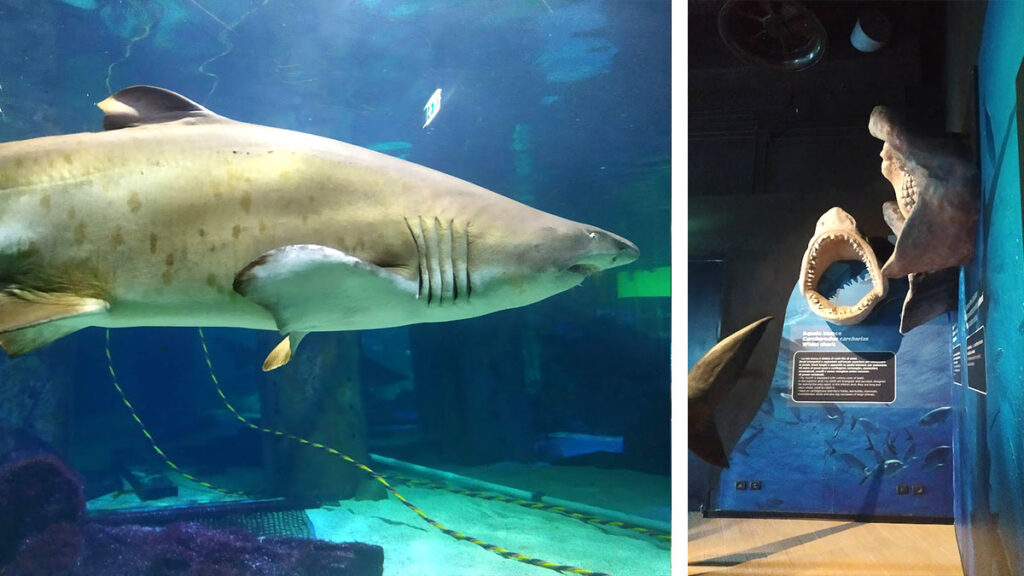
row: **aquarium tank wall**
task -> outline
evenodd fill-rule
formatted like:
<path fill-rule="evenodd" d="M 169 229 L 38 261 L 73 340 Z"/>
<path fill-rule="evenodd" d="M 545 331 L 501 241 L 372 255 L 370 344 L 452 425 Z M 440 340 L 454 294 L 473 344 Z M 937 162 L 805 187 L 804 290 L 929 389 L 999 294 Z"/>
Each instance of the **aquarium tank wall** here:
<path fill-rule="evenodd" d="M 580 573 L 669 574 L 670 452 L 670 3 L 591 0 L 495 2 L 242 0 L 17 0 L 0 4 L 0 288 L 0 344 L 13 356 L 0 358 L 0 504 L 21 506 L 0 520 L 0 570 L 26 570 L 42 561 L 69 574 L 150 573 L 160 561 L 232 575 L 259 561 L 268 574 L 518 574 L 576 570 Z M 39 508 L 48 497 L 62 506 Z"/>

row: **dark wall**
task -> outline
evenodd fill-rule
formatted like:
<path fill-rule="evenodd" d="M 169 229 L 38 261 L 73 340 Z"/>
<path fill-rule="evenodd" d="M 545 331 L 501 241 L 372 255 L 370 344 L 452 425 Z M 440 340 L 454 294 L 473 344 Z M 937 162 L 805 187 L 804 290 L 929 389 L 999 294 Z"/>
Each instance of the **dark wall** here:
<path fill-rule="evenodd" d="M 688 229 L 689 259 L 719 258 L 725 263 L 721 332 L 724 336 L 763 316 L 774 315 L 780 320 L 770 325 L 748 367 L 754 382 L 743 382 L 726 402 L 732 418 L 718 418 L 726 444 L 735 443 L 760 403 L 745 400 L 762 396 L 751 391 L 767 390 L 775 367 L 786 303 L 798 275 L 801 258 L 819 217 L 832 206 L 840 206 L 852 215 L 865 235 L 887 237 L 890 233 L 881 216 L 881 203 L 893 198 L 892 188 L 879 173 L 881 142 L 868 135 L 867 122 L 874 105 L 910 106 L 942 125 L 944 114 L 944 5 L 917 3 L 887 5 L 896 27 L 893 43 L 878 52 L 864 55 L 851 48 L 848 37 L 862 3 L 808 3 L 829 30 L 830 50 L 819 64 L 802 72 L 773 71 L 746 65 L 728 51 L 718 37 L 716 23 L 718 3 L 690 3 Z"/>

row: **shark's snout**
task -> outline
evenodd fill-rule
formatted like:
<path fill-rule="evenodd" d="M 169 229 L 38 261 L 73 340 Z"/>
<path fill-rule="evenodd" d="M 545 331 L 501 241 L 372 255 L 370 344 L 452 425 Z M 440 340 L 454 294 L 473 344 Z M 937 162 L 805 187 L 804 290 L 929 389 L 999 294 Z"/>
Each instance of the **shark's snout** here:
<path fill-rule="evenodd" d="M 618 235 L 596 228 L 585 228 L 586 233 L 591 239 L 588 248 L 579 260 L 570 268 L 575 271 L 587 275 L 599 271 L 628 264 L 636 260 L 639 256 L 639 250 L 632 242 Z"/>

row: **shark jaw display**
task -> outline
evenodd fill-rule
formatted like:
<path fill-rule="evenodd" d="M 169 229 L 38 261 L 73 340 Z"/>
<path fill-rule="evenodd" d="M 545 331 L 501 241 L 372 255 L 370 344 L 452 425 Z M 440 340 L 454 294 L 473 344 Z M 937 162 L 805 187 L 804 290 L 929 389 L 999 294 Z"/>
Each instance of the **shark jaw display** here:
<path fill-rule="evenodd" d="M 799 286 L 808 303 L 810 310 L 830 323 L 841 325 L 857 324 L 866 318 L 887 293 L 888 283 L 883 275 L 871 246 L 858 232 L 854 218 L 838 207 L 833 207 L 819 218 L 814 235 L 809 242 L 802 261 Z M 852 260 L 863 262 L 872 281 L 872 289 L 853 306 L 837 305 L 818 292 L 819 282 L 829 266 L 837 262 Z"/>

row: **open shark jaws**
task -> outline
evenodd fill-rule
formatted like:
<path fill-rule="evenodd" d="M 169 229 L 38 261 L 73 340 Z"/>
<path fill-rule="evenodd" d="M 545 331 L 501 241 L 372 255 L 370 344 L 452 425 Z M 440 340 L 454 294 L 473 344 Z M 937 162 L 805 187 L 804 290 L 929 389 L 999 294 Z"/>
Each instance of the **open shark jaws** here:
<path fill-rule="evenodd" d="M 770 316 L 761 319 L 730 335 L 714 346 L 693 366 L 688 375 L 688 446 L 697 456 L 711 464 L 724 468 L 729 468 L 728 458 L 715 419 L 715 410 L 735 386 L 768 324 L 774 318 Z"/>
<path fill-rule="evenodd" d="M 806 299 L 809 307 L 814 313 L 831 323 L 841 325 L 857 324 L 867 317 L 888 292 L 888 280 L 882 273 L 875 254 L 867 239 L 859 233 L 854 218 L 838 207 L 833 207 L 819 218 L 815 231 L 802 258 L 799 289 Z M 834 262 L 856 260 L 864 263 L 872 283 L 872 289 L 853 305 L 843 306 L 835 304 L 818 292 L 819 283 L 825 271 Z"/>
<path fill-rule="evenodd" d="M 0 144 L 0 344 L 11 357 L 23 354 L 85 327 L 180 326 L 217 326 L 278 331 L 284 338 L 263 363 L 265 371 L 289 362 L 300 340 L 309 332 L 368 329 L 464 319 L 529 304 L 573 288 L 593 273 L 635 261 L 639 252 L 631 242 L 612 233 L 537 210 L 454 177 L 403 160 L 330 139 L 227 119 L 176 93 L 147 85 L 121 90 L 99 104 L 105 115 L 103 132 L 62 135 Z"/>
<path fill-rule="evenodd" d="M 951 138 L 919 136 L 902 117 L 886 107 L 874 108 L 869 121 L 869 133 L 883 141 L 881 172 L 894 188 L 896 198 L 882 205 L 883 218 L 896 237 L 895 248 L 882 266 L 868 240 L 857 231 L 855 219 L 840 208 L 832 208 L 820 218 L 802 260 L 799 285 L 811 311 L 831 323 L 841 325 L 857 324 L 869 316 L 874 308 L 886 295 L 889 279 L 907 277 L 909 284 L 901 315 L 900 332 L 906 333 L 957 306 L 957 278 L 960 265 L 968 263 L 973 256 L 975 231 L 978 215 L 978 172 L 966 148 Z M 873 287 L 856 305 L 838 306 L 817 292 L 818 282 L 831 263 L 854 259 L 864 263 Z"/>

